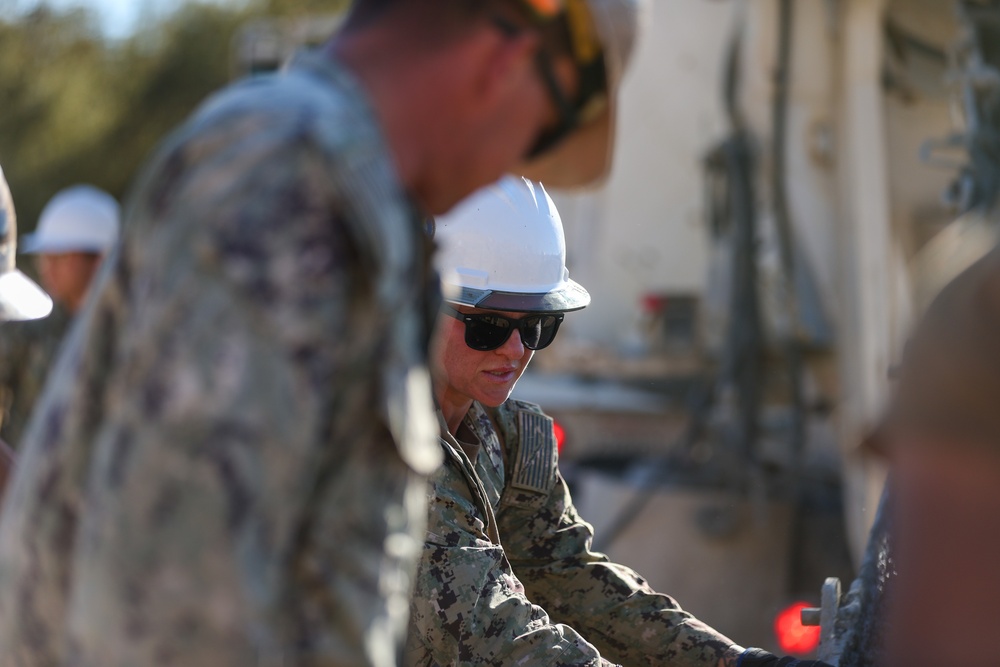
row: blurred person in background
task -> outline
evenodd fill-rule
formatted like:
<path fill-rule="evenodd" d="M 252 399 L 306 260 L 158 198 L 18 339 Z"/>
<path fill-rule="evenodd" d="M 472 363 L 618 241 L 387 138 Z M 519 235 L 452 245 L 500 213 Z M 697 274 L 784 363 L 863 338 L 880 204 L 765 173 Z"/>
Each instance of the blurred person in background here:
<path fill-rule="evenodd" d="M 405 636 L 408 599 L 426 520 L 426 477 L 441 464 L 425 353 L 440 298 L 423 219 L 446 211 L 466 195 L 511 170 L 552 174 L 562 185 L 582 185 L 602 176 L 611 160 L 612 102 L 639 23 L 638 0 L 356 0 L 341 29 L 324 47 L 303 52 L 284 71 L 239 82 L 209 99 L 158 150 L 130 193 L 121 244 L 102 269 L 32 415 L 0 520 L 0 650 L 5 664 L 27 666 L 395 665 Z"/>
<path fill-rule="evenodd" d="M 0 167 L 0 323 L 26 322 L 49 316 L 53 306 L 51 298 L 35 283 L 16 268 L 17 240 L 17 229 L 15 209 L 2 167 Z M 0 437 L 0 496 L 3 493 L 13 464 L 13 449 Z M 0 327 L 0 342 L 4 332 Z"/>
<path fill-rule="evenodd" d="M 61 191 L 50 200 L 41 213 L 35 232 L 24 236 L 21 245 L 21 253 L 36 256 L 41 283 L 54 302 L 52 313 L 44 319 L 4 324 L 0 329 L 0 438 L 17 448 L 33 406 L 39 395 L 51 364 L 74 316 L 84 301 L 93 278 L 103 258 L 118 239 L 120 211 L 117 201 L 105 192 L 88 185 L 78 185 Z"/>
<path fill-rule="evenodd" d="M 585 289 L 569 278 L 562 225 L 558 210 L 542 186 L 522 178 L 507 177 L 463 201 L 452 213 L 438 218 L 434 228 L 445 295 L 432 349 L 432 377 L 439 413 L 443 467 L 432 476 L 427 535 L 416 579 L 406 657 L 407 665 L 502 664 L 561 666 L 623 664 L 680 665 L 696 667 L 768 667 L 823 664 L 778 657 L 759 649 L 745 649 L 684 611 L 671 597 L 655 592 L 638 573 L 591 550 L 594 529 L 578 515 L 560 470 L 553 421 L 537 405 L 509 397 L 535 353 L 553 342 L 566 313 L 587 307 L 591 298 Z"/>

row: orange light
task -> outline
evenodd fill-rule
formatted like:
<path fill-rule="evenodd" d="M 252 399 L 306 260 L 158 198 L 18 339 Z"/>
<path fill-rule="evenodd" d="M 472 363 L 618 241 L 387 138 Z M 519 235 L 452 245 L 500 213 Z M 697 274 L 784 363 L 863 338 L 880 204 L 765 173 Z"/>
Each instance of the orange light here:
<path fill-rule="evenodd" d="M 561 455 L 565 439 L 565 430 L 557 421 L 553 420 L 553 429 L 557 446 L 557 453 Z"/>
<path fill-rule="evenodd" d="M 525 3 L 538 15 L 542 17 L 550 17 L 558 14 L 561 10 L 561 0 L 525 0 Z"/>
<path fill-rule="evenodd" d="M 803 626 L 801 622 L 801 609 L 816 606 L 802 601 L 794 603 L 786 608 L 777 615 L 774 625 L 775 632 L 780 648 L 784 653 L 802 657 L 813 653 L 818 648 L 820 637 L 820 628 L 816 626 Z"/>

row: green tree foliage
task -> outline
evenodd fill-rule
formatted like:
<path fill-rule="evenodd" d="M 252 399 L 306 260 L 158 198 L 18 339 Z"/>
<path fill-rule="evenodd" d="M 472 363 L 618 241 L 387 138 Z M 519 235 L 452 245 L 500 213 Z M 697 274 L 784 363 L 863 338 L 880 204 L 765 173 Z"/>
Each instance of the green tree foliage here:
<path fill-rule="evenodd" d="M 336 0 L 257 0 L 248 3 L 206 4 L 191 2 L 123 40 L 109 40 L 101 34 L 94 16 L 86 10 L 57 11 L 44 5 L 28 14 L 0 21 L 0 160 L 14 196 L 21 233 L 32 229 L 45 202 L 60 189 L 76 183 L 89 183 L 105 189 L 123 201 L 134 177 L 155 146 L 213 91 L 225 85 L 233 75 L 233 37 L 247 24 L 267 16 L 305 17 L 314 12 L 327 14 L 347 4 Z"/>
<path fill-rule="evenodd" d="M 337 12 L 346 8 L 349 4 L 348 0 L 261 0 L 258 5 L 260 11 L 267 15 L 274 16 L 304 16 L 312 14 L 328 14 Z"/>
<path fill-rule="evenodd" d="M 111 132 L 117 120 L 116 75 L 111 55 L 101 41 L 91 16 L 81 11 L 58 14 L 42 8 L 15 24 L 0 24 L 0 51 L 6 55 L 0 61 L 0 159 L 12 189 L 19 211 L 37 211 L 54 190 L 73 181 L 77 176 L 68 166 L 79 161 L 78 157 L 96 149 L 102 137 Z M 29 226 L 34 216 L 21 214 L 21 219 Z"/>

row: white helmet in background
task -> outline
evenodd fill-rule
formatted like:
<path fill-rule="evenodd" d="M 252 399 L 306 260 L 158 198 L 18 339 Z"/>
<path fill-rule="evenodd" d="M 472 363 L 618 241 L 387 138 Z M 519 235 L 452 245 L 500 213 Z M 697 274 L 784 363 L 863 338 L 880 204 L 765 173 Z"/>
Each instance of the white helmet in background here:
<path fill-rule="evenodd" d="M 22 241 L 22 254 L 53 254 L 71 252 L 105 253 L 113 246 L 118 237 L 120 222 L 120 210 L 117 201 L 108 193 L 89 185 L 78 185 L 64 189 L 51 198 L 41 213 L 35 233 L 25 235 Z"/>
<path fill-rule="evenodd" d="M 0 321 L 13 320 L 30 320 L 44 318 L 52 311 L 52 300 L 40 287 L 16 268 L 17 234 L 16 216 L 9 188 L 0 167 Z"/>
<path fill-rule="evenodd" d="M 451 212 L 435 220 L 435 239 L 439 247 L 436 263 L 442 279 L 445 299 L 457 304 L 486 309 L 517 312 L 563 312 L 581 309 L 589 304 L 590 296 L 584 288 L 570 278 L 565 264 L 566 250 L 561 218 L 552 200 L 541 185 L 520 177 L 506 176 L 495 184 L 479 190 L 461 202 Z"/>

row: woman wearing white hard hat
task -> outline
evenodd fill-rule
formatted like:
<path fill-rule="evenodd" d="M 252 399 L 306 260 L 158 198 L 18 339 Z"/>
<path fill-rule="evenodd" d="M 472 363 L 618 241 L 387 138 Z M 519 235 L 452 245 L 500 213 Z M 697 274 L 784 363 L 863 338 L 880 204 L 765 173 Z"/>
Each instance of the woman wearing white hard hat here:
<path fill-rule="evenodd" d="M 777 658 L 760 650 L 746 651 L 679 608 L 670 597 L 654 592 L 637 573 L 589 550 L 593 531 L 578 515 L 559 471 L 554 423 L 535 405 L 508 397 L 534 354 L 553 342 L 566 312 L 584 308 L 591 300 L 585 289 L 569 278 L 565 263 L 565 244 L 559 213 L 541 185 L 510 176 L 470 197 L 435 223 L 445 301 L 432 348 L 432 376 L 438 405 L 445 464 L 431 479 L 428 527 L 412 600 L 406 664 L 551 664 L 568 665 L 655 664 L 716 665 L 742 663 L 758 667 L 777 663 Z"/>
<path fill-rule="evenodd" d="M 521 178 L 509 177 L 460 204 L 450 215 L 437 218 L 435 237 L 439 247 L 437 260 L 446 300 L 436 344 L 445 346 L 435 357 L 435 391 L 450 431 L 454 433 L 475 400 L 494 408 L 505 401 L 535 352 L 552 343 L 567 312 L 584 308 L 591 298 L 585 289 L 569 278 L 565 263 L 565 242 L 558 212 L 543 187 Z"/>

